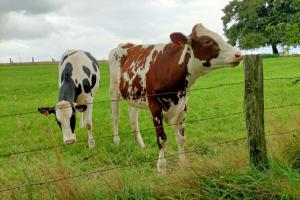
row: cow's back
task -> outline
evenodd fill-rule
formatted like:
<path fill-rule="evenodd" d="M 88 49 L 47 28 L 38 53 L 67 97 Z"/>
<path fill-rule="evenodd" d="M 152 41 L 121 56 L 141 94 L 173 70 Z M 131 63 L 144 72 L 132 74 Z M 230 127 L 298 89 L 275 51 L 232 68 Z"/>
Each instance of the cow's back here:
<path fill-rule="evenodd" d="M 132 102 L 130 103 L 137 103 L 136 106 L 140 107 L 140 105 L 146 106 L 147 102 L 147 93 L 146 89 L 147 85 L 146 81 L 146 75 L 150 68 L 151 63 L 155 60 L 158 53 L 162 51 L 165 45 L 161 44 L 151 45 L 138 45 L 130 43 L 121 44 L 110 52 L 109 60 L 110 68 L 110 80 L 111 90 L 118 90 L 122 97 Z"/>
<path fill-rule="evenodd" d="M 72 72 L 71 77 L 71 78 L 74 82 L 77 88 L 78 87 L 82 86 L 82 91 L 85 91 L 88 95 L 88 93 L 92 93 L 93 95 L 97 92 L 99 85 L 100 74 L 98 65 L 96 59 L 93 57 L 87 52 L 80 50 L 67 50 L 63 55 L 59 64 L 59 88 L 62 86 L 63 82 L 64 75 L 66 70 L 66 66 L 72 69 L 67 69 Z M 91 87 L 86 87 L 89 85 Z"/>

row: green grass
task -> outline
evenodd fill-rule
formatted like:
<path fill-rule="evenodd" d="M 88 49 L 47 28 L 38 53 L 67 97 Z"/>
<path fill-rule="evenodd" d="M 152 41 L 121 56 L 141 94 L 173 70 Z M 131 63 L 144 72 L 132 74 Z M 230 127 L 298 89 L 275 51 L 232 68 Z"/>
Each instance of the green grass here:
<path fill-rule="evenodd" d="M 156 160 L 158 152 L 154 130 L 141 132 L 147 149 L 140 149 L 135 142 L 133 134 L 122 134 L 120 146 L 116 147 L 112 142 L 112 129 L 109 103 L 96 103 L 94 107 L 93 120 L 96 148 L 90 150 L 87 145 L 87 131 L 76 127 L 76 138 L 85 142 L 58 148 L 0 158 L 0 190 L 18 185 L 29 184 L 70 176 L 127 164 L 134 164 L 130 167 L 127 167 L 39 186 L 28 187 L 7 192 L 0 193 L 0 199 L 164 199 L 215 199 L 219 198 L 238 199 L 293 199 L 300 198 L 300 158 L 299 135 L 290 136 L 288 135 L 267 137 L 271 169 L 262 173 L 248 167 L 247 143 L 245 141 L 211 147 L 217 142 L 221 142 L 246 136 L 244 115 L 186 124 L 186 151 L 199 148 L 199 151 L 188 154 L 189 164 L 183 168 L 179 166 L 177 157 L 167 158 L 168 173 L 165 177 L 156 173 Z M 54 106 L 58 98 L 57 75 L 57 65 L 36 65 L 0 66 L 0 115 L 36 111 L 39 106 Z M 15 152 L 62 144 L 62 136 L 53 116 L 45 117 L 37 113 L 0 119 L 0 154 Z M 191 91 L 188 107 L 187 121 L 243 111 L 243 84 L 220 87 L 210 90 Z M 300 103 L 300 83 L 293 80 L 265 80 L 265 107 Z M 300 106 L 265 111 L 265 123 L 266 135 L 300 128 Z M 264 58 L 264 78 L 300 76 L 300 57 Z M 215 71 L 197 81 L 193 89 L 243 81 L 243 68 L 240 66 L 232 69 L 223 69 Z M 94 101 L 109 101 L 109 77 L 108 66 L 104 64 L 100 66 L 101 72 L 100 89 Z M 130 132 L 131 128 L 129 123 L 126 103 L 121 101 L 120 122 L 120 133 Z M 168 139 L 166 150 L 167 155 L 178 153 L 173 127 L 166 127 Z M 140 129 L 152 128 L 150 113 L 143 109 L 140 113 Z M 91 155 L 87 161 L 83 158 Z"/>

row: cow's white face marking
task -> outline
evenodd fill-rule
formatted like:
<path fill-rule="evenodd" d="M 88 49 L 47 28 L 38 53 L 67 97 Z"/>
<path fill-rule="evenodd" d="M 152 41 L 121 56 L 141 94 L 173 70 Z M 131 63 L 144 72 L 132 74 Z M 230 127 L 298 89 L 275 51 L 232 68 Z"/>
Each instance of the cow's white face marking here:
<path fill-rule="evenodd" d="M 197 37 L 206 36 L 208 36 L 215 40 L 218 45 L 220 49 L 219 54 L 217 58 L 213 58 L 210 62 L 211 64 L 210 68 L 219 68 L 231 66 L 236 66 L 236 63 L 240 62 L 241 59 L 237 59 L 236 54 L 238 54 L 242 55 L 240 51 L 225 42 L 220 35 L 214 32 L 207 29 L 201 24 L 197 24 L 195 28 L 196 33 Z"/>
<path fill-rule="evenodd" d="M 75 110 L 70 103 L 71 102 L 65 101 L 60 101 L 62 102 L 58 102 L 55 107 L 56 111 L 56 119 L 59 124 L 60 124 L 63 135 L 63 139 L 65 143 L 73 143 L 76 141 L 76 137 L 74 132 L 75 124 Z"/>

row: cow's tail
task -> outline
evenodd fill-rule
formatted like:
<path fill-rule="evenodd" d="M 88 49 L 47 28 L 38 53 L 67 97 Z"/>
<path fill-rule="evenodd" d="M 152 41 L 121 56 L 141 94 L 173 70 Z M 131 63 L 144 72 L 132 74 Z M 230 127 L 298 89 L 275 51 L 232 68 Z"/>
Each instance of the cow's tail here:
<path fill-rule="evenodd" d="M 118 82 L 118 76 L 121 66 L 121 58 L 127 55 L 127 51 L 122 48 L 123 44 L 119 44 L 118 47 L 112 50 L 111 51 L 109 54 L 109 59 L 110 79 L 111 83 L 117 84 Z"/>
<path fill-rule="evenodd" d="M 118 47 L 112 50 L 111 51 L 109 54 L 109 61 L 110 79 L 110 95 L 112 100 L 118 100 L 119 98 L 119 89 L 118 91 L 119 85 L 119 81 L 120 63 L 120 59 L 122 55 L 118 52 L 120 52 L 119 48 L 122 48 L 118 46 Z"/>

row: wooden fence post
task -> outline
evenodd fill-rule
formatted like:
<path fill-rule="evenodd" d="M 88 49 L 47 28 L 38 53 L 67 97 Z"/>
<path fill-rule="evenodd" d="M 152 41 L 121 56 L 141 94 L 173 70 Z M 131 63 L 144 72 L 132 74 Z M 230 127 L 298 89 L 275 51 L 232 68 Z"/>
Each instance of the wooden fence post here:
<path fill-rule="evenodd" d="M 248 145 L 249 151 L 250 165 L 254 166 L 258 169 L 262 170 L 268 168 L 267 152 L 265 136 L 264 129 L 264 107 L 263 84 L 263 69 L 262 58 L 258 55 L 246 55 L 244 58 L 244 67 L 245 83 L 244 104 L 246 119 L 246 124 L 248 135 Z"/>

